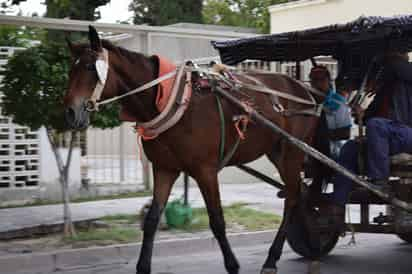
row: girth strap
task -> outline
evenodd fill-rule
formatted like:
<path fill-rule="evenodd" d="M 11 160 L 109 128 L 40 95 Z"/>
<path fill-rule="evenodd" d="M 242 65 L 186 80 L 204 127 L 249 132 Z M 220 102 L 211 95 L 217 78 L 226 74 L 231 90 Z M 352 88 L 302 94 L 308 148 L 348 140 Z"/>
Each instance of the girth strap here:
<path fill-rule="evenodd" d="M 228 153 L 226 155 L 224 154 L 225 150 L 226 130 L 226 126 L 224 113 L 222 104 L 221 99 L 216 93 L 215 95 L 216 101 L 220 119 L 220 129 L 221 135 L 220 133 L 221 139 L 220 137 L 219 152 L 219 166 L 218 170 L 220 171 L 222 169 L 227 165 L 234 155 L 237 150 L 237 149 L 240 144 L 241 139 L 240 135 L 238 135 L 235 143 Z"/>

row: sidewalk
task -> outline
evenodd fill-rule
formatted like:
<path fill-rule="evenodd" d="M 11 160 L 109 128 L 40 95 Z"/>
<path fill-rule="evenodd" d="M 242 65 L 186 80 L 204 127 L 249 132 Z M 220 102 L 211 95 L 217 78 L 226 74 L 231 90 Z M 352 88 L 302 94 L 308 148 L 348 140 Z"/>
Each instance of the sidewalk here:
<path fill-rule="evenodd" d="M 63 223 L 63 212 L 62 205 L 47 205 L 43 206 L 13 208 L 0 210 L 0 234 L 4 235 L 8 232 L 14 232 L 23 234 L 31 229 L 35 229 L 40 230 L 44 227 L 51 226 L 56 226 Z M 277 190 L 271 186 L 265 183 L 254 183 L 250 184 L 221 184 L 220 186 L 223 205 L 230 205 L 237 202 L 241 202 L 251 204 L 258 209 L 281 214 L 283 205 L 283 200 L 278 199 L 276 195 Z M 100 218 L 108 215 L 123 214 L 131 214 L 138 213 L 143 206 L 151 200 L 151 197 L 142 197 L 140 198 L 134 198 L 111 200 L 77 203 L 71 205 L 73 221 L 78 222 Z M 192 183 L 189 192 L 189 198 L 190 204 L 194 207 L 204 207 L 203 199 L 196 185 Z M 171 199 L 182 197 L 184 189 L 180 186 L 176 186 L 173 190 Z"/>

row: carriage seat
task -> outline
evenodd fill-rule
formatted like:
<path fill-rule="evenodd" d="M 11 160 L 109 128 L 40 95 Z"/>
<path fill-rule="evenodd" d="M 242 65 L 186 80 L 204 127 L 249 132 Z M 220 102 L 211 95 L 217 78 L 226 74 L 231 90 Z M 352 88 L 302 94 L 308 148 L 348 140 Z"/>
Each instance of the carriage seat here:
<path fill-rule="evenodd" d="M 402 154 L 393 155 L 391 158 L 391 175 L 393 176 L 405 178 L 412 178 L 412 154 L 404 153 L 400 153 Z"/>

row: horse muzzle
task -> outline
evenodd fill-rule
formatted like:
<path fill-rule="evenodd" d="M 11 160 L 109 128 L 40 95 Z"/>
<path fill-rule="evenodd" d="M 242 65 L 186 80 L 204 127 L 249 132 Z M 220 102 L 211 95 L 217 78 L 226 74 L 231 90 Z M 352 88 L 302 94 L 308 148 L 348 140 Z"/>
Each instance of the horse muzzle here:
<path fill-rule="evenodd" d="M 87 128 L 89 124 L 89 111 L 87 111 L 87 108 L 85 103 L 80 103 L 82 104 L 78 104 L 66 107 L 65 112 L 65 119 L 68 125 L 71 129 L 77 130 L 81 130 Z"/>

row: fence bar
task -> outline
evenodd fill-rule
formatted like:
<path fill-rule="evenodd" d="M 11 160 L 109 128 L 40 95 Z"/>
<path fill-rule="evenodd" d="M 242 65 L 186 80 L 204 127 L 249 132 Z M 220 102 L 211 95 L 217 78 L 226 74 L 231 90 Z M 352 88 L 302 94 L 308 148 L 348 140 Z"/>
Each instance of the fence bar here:
<path fill-rule="evenodd" d="M 125 180 L 125 160 L 124 141 L 125 143 L 124 134 L 124 127 L 122 124 L 119 129 L 119 140 L 120 138 L 119 145 L 119 168 L 120 182 L 124 182 Z"/>
<path fill-rule="evenodd" d="M 189 183 L 189 177 L 187 173 L 184 173 L 184 205 L 188 205 Z"/>
<path fill-rule="evenodd" d="M 296 62 L 296 71 L 295 69 L 296 74 L 295 76 L 296 80 L 301 80 L 301 64 L 298 60 L 298 62 Z"/>

